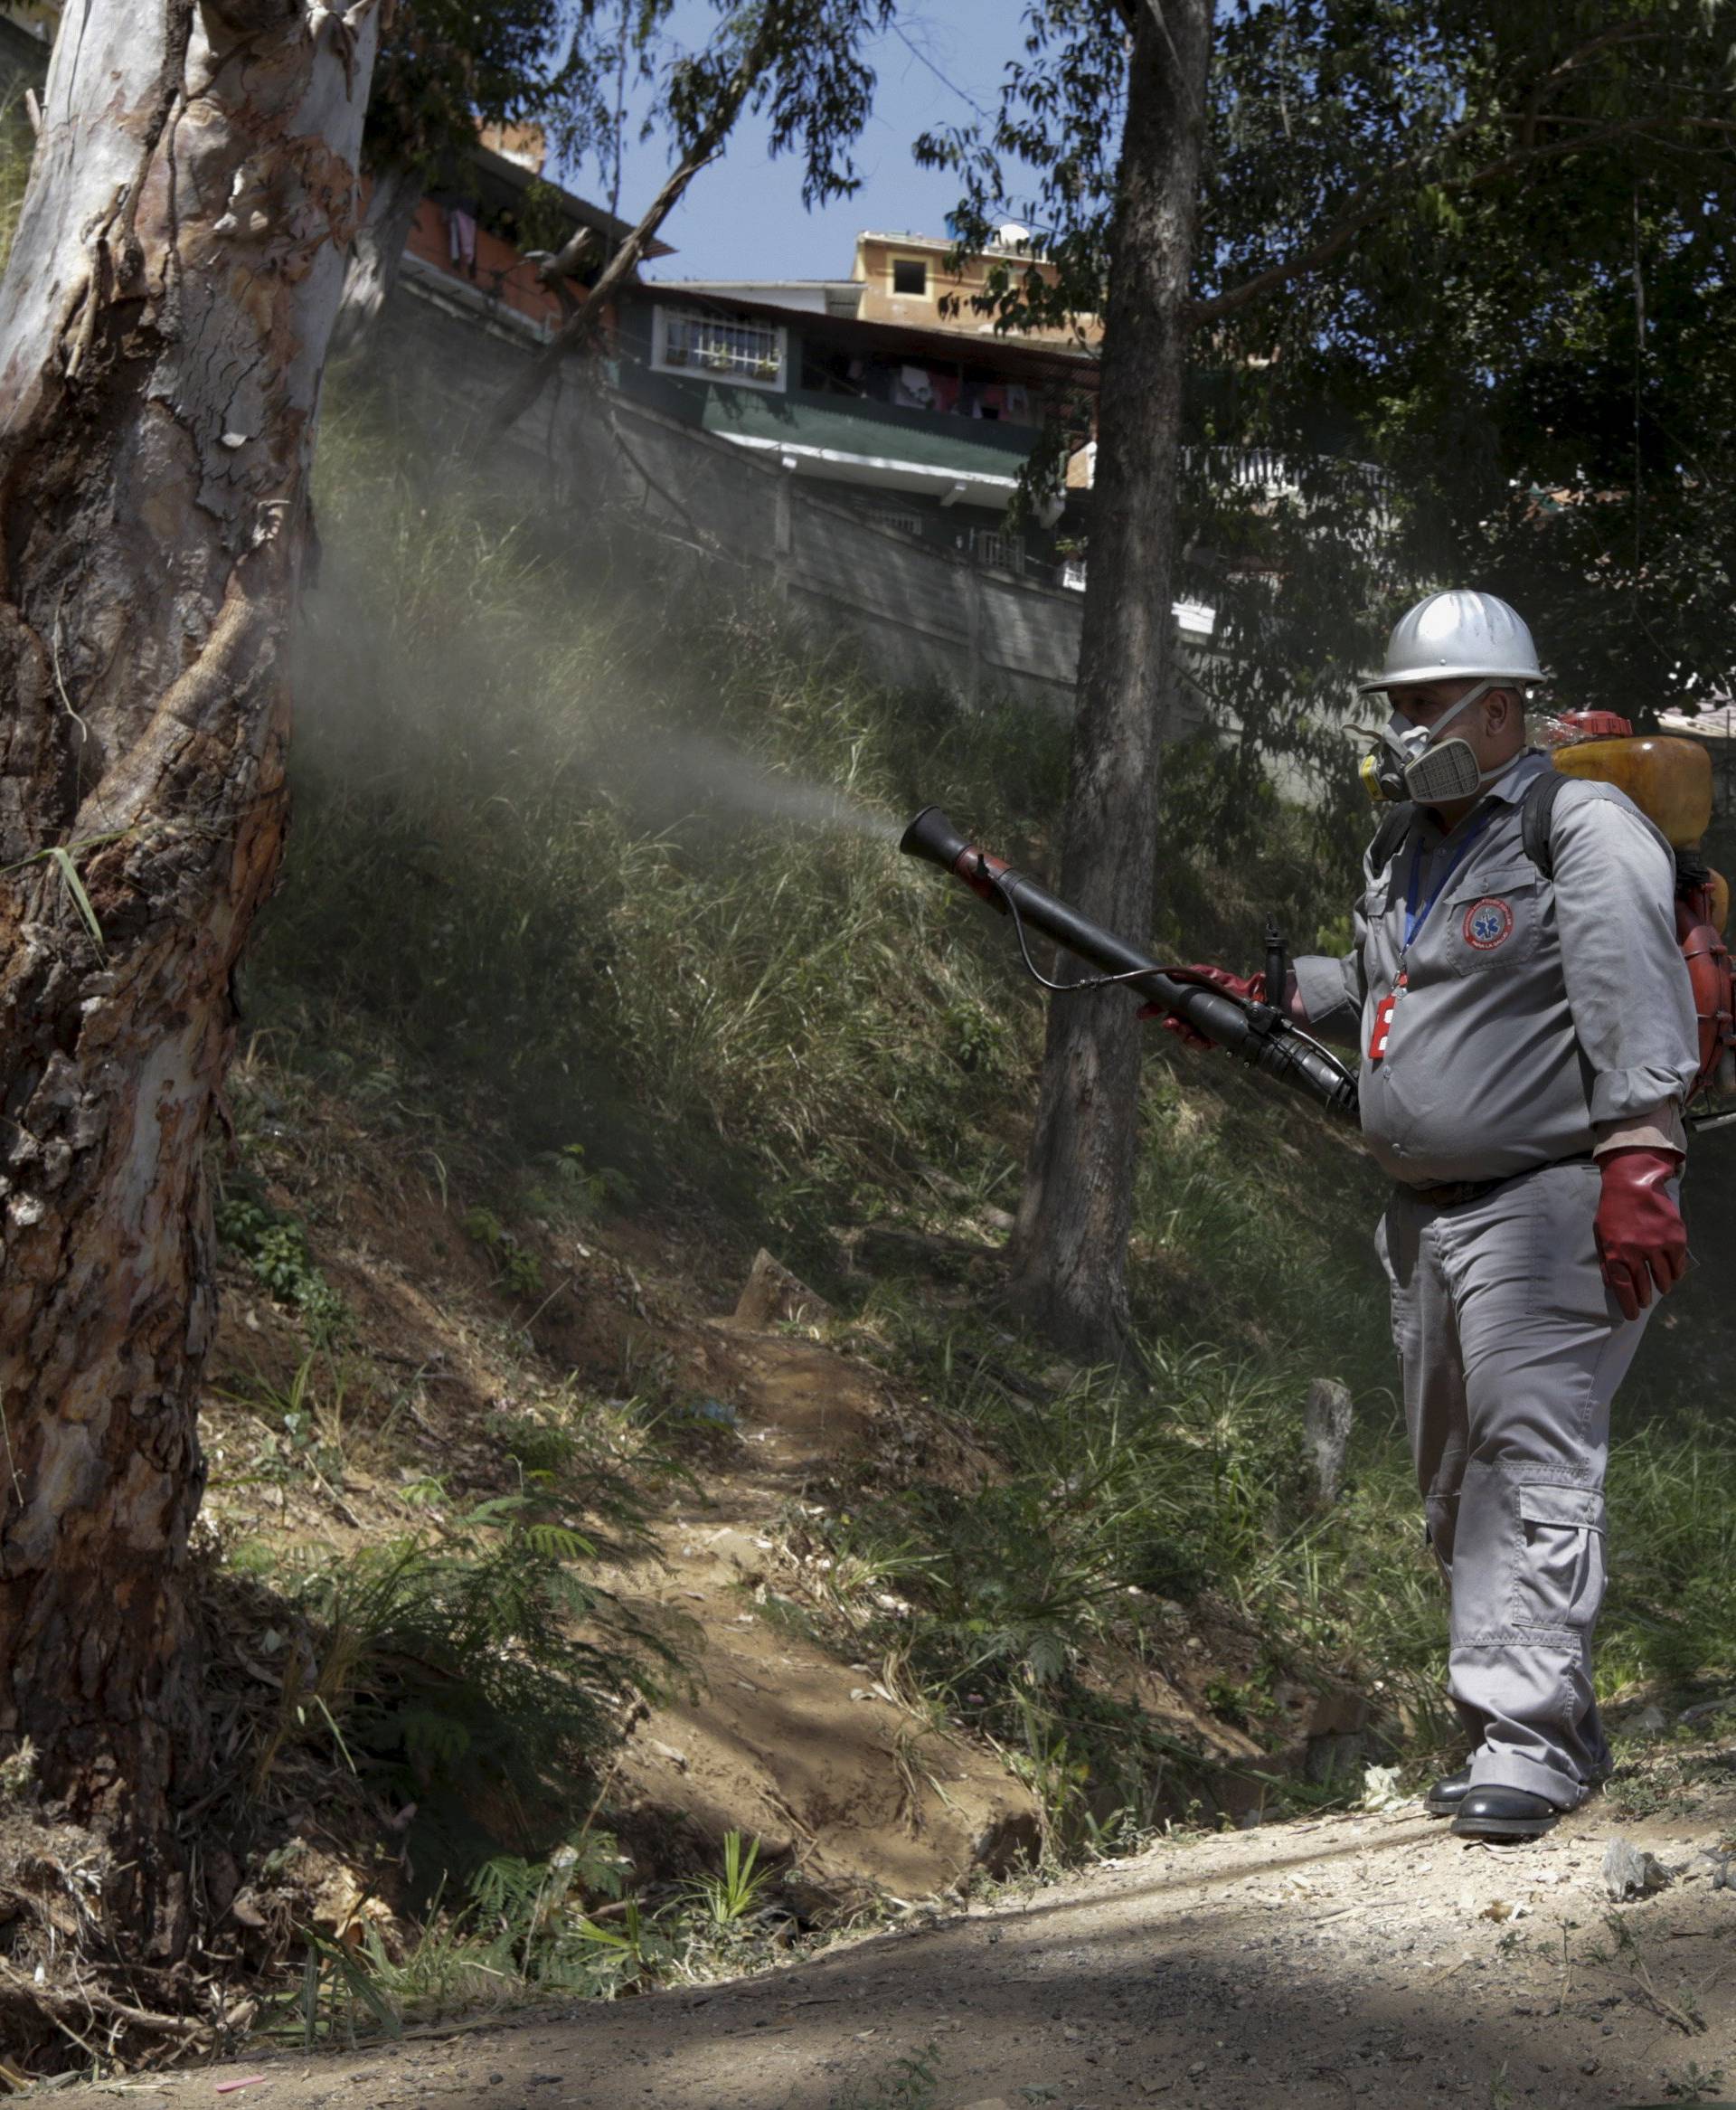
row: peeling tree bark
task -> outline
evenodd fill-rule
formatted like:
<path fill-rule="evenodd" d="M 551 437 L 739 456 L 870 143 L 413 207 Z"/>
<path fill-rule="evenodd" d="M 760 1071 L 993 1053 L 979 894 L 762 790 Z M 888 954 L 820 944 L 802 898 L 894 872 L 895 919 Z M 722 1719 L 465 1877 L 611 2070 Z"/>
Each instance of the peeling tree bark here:
<path fill-rule="evenodd" d="M 203 1487 L 193 1398 L 214 1316 L 203 1144 L 234 1036 L 231 974 L 280 857 L 289 702 L 282 648 L 298 583 L 319 378 L 357 213 L 356 161 L 376 32 L 373 0 L 85 0 L 63 12 L 31 183 L 0 300 L 0 1755 L 29 1737 L 51 1804 L 109 1833 L 127 1868 L 109 1907 L 150 1955 L 176 1952 L 189 1929 L 170 1813 L 203 1764 L 198 1680 L 184 1595 L 189 1528 Z M 61 851 L 80 875 L 102 936 L 90 932 Z"/>

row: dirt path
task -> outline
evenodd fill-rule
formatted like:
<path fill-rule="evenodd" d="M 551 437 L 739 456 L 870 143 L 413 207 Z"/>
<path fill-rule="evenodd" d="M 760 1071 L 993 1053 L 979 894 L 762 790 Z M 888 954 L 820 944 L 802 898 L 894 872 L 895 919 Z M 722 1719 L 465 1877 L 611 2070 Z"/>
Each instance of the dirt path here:
<path fill-rule="evenodd" d="M 780 1514 L 828 1480 L 841 1457 L 861 1451 L 883 1407 L 870 1370 L 809 1342 L 712 1321 L 693 1329 L 703 1379 L 739 1413 L 742 1455 L 693 1502 L 655 1528 L 661 1556 L 622 1578 L 625 1593 L 682 1621 L 677 1641 L 696 1678 L 693 1691 L 656 1710 L 628 1743 L 618 1788 L 650 1811 L 677 1807 L 711 1840 L 738 1827 L 825 1896 L 842 1901 L 885 1891 L 913 1900 L 948 1890 L 978 1866 L 999 1871 L 1034 1853 L 1040 1838 L 1034 1796 L 985 1747 L 935 1730 L 899 1704 L 870 1663 L 847 1664 L 798 1632 L 767 1620 L 754 1605 L 766 1582 Z"/>
<path fill-rule="evenodd" d="M 1704 1859 L 1736 1817 L 1736 1790 L 1717 1786 L 1668 1817 L 1623 1825 L 1598 1804 L 1544 1840 L 1504 1850 L 1460 1843 L 1412 1808 L 1173 1843 L 1062 1887 L 847 1946 L 757 1980 L 704 1986 L 335 2058 L 286 2058 L 180 2076 L 158 2098 L 178 2109 L 248 2074 L 267 2078 L 241 2099 L 287 2110 L 389 2110 L 485 2102 L 498 2110 L 805 2110 L 1046 2104 L 1079 2110 L 1159 2103 L 1199 2110 L 1253 2110 L 1270 2102 L 1410 2110 L 1460 2100 L 1483 2109 L 1657 2103 L 1725 2067 L 1736 2094 L 1736 1891 L 1712 1888 Z M 1599 1880 L 1605 1844 L 1618 1831 L 1684 1871 L 1662 1895 L 1613 1908 Z M 896 2061 L 933 2046 L 931 2091 L 892 2094 Z M 62 2100 L 94 2103 L 100 2089 L 74 2089 Z"/>

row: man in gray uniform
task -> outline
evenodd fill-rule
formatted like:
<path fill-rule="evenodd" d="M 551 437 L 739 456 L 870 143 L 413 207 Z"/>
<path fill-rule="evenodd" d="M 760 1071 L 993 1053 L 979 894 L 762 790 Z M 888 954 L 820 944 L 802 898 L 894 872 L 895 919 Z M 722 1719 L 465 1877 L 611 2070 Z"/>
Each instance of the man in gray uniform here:
<path fill-rule="evenodd" d="M 1380 761 L 1388 794 L 1411 795 L 1370 850 L 1348 955 L 1297 959 L 1288 1006 L 1315 1034 L 1359 1046 L 1362 1124 L 1373 1154 L 1396 1184 L 1376 1242 L 1389 1280 L 1408 1424 L 1430 1542 L 1451 1592 L 1449 1689 L 1473 1749 L 1469 1766 L 1431 1789 L 1428 1806 L 1467 1836 L 1524 1837 L 1543 1831 L 1599 1784 L 1611 1765 L 1593 1696 L 1590 1646 L 1605 1583 L 1603 1488 L 1611 1399 L 1635 1353 L 1653 1298 L 1680 1279 L 1687 1252 L 1675 1192 L 1685 1145 L 1679 1108 L 1699 1066 L 1693 998 L 1674 925 L 1674 855 L 1662 835 L 1619 790 L 1563 779 L 1550 817 L 1544 872 L 1525 852 L 1524 803 L 1551 763 L 1524 746 L 1524 690 L 1543 679 L 1528 629 L 1507 604 L 1478 592 L 1432 595 L 1399 622 L 1378 679 L 1394 709 Z M 1219 970 L 1203 971 L 1244 996 L 1264 989 Z"/>

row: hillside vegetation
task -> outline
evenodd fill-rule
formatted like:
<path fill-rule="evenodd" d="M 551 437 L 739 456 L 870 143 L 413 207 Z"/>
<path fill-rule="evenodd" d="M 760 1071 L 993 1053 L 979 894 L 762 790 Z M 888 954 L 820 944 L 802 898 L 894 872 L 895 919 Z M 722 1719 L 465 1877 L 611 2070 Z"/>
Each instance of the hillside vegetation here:
<path fill-rule="evenodd" d="M 1265 1637 L 1224 1705 L 1258 1728 L 1263 1696 L 1297 1665 L 1346 1673 L 1380 1696 L 1394 1746 L 1450 1742 L 1437 1692 L 1441 1618 L 1402 1452 L 1384 1309 L 1369 1242 L 1380 1187 L 1352 1142 L 1304 1108 L 1153 1033 L 1131 1278 L 1156 1383 L 1148 1397 L 1056 1366 L 997 1302 L 995 1247 L 1016 1195 L 1043 1016 L 1001 924 L 892 847 L 901 819 L 933 798 L 1020 863 L 1044 869 L 1063 787 L 1064 729 L 1009 705 L 967 717 L 943 698 L 884 691 L 848 650 L 818 648 L 770 601 L 708 586 L 622 522 L 526 522 L 443 470 L 414 468 L 355 411 L 330 432 L 322 462 L 326 576 L 308 614 L 292 863 L 249 985 L 259 1017 L 327 1060 L 357 1034 L 422 1066 L 430 1093 L 463 1092 L 516 1154 L 500 1219 L 568 1206 L 697 1229 L 712 1264 L 698 1292 L 725 1310 L 761 1242 L 833 1301 L 832 1338 L 910 1380 L 995 1461 L 974 1490 L 877 1481 L 822 1532 L 833 1558 L 897 1589 L 874 1642 L 904 1650 L 918 1679 L 1075 1800 L 1070 1839 L 1099 1820 L 1139 1738 L 1094 1650 L 1139 1656 L 1146 1609 L 1212 1597 Z M 1612 1479 L 1617 1574 L 1602 1648 L 1609 1689 L 1736 1662 L 1727 1559 L 1736 1451 L 1696 1373 L 1712 1293 L 1697 1282 L 1656 1330 L 1637 1396 L 1668 1420 L 1629 1419 Z M 1301 944 L 1337 944 L 1360 824 L 1336 808 L 1225 815 L 1227 769 L 1203 745 L 1169 757 L 1157 946 L 1165 956 L 1251 959 L 1269 908 Z M 1358 1399 L 1350 1495 L 1330 1517 L 1307 1510 L 1298 1417 L 1308 1381 L 1343 1378 Z"/>
<path fill-rule="evenodd" d="M 848 1858 L 773 1840 L 668 1742 L 718 1713 L 716 1629 L 741 1623 L 839 1702 L 884 1703 L 899 1727 L 859 1759 L 892 1776 L 884 1841 L 1009 1794 L 971 1882 L 1123 1848 L 1154 1831 L 1359 1799 L 1371 1761 L 1424 1767 L 1454 1748 L 1439 1691 L 1443 1613 L 1417 1522 L 1371 1234 L 1382 1195 L 1353 1138 L 1230 1067 L 1151 1034 L 1130 1279 L 1149 1387 L 1060 1364 L 1002 1301 L 999 1257 L 1027 1140 L 1043 1013 L 1001 922 L 894 847 L 908 814 L 934 799 L 1018 863 L 1045 871 L 1064 785 L 1065 728 L 1048 716 L 883 689 L 852 652 L 806 637 L 776 602 L 703 579 L 624 521 L 540 519 L 395 443 L 373 406 L 339 400 L 319 458 L 322 569 L 302 632 L 290 857 L 241 988 L 244 1050 L 216 1169 L 226 1310 L 203 1414 L 212 1478 L 200 1556 L 221 1786 L 196 1816 L 218 1965 L 201 2044 L 395 2029 L 409 2016 L 731 1971 L 819 1944 L 888 1906 L 868 1832 Z M 1736 1671 L 1736 1448 L 1712 1388 L 1712 1291 L 1693 1282 L 1646 1352 L 1651 1420 L 1630 1409 L 1611 1479 L 1614 1581 L 1601 1659 L 1606 1691 L 1638 1703 Z M 1165 957 L 1252 960 L 1269 909 L 1299 945 L 1340 945 L 1354 817 L 1236 803 L 1233 771 L 1205 744 L 1168 757 L 1157 948 Z M 1357 1404 L 1346 1493 L 1329 1511 L 1312 1505 L 1301 1410 L 1315 1378 L 1344 1382 Z M 826 1301 L 753 1334 L 722 1325 L 763 1244 Z M 819 1432 L 768 1473 L 736 1406 L 778 1390 Z M 52 1886 L 14 1957 L 65 1967 Z M 50 2015 L 28 2009 L 37 2058 L 74 2057 Z M 739 1573 L 696 1551 L 722 1537 L 748 1549 Z M 80 1881 L 76 1840 L 56 1846 L 68 1898 Z"/>

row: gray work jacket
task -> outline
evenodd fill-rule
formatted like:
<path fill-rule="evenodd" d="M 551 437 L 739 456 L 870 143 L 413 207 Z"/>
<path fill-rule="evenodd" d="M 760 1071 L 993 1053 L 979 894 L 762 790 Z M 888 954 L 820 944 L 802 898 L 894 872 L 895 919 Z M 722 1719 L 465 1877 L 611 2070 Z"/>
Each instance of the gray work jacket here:
<path fill-rule="evenodd" d="M 1297 990 L 1311 1029 L 1322 1037 L 1360 1044 L 1361 1122 L 1373 1156 L 1397 1181 L 1414 1186 L 1502 1177 L 1593 1151 L 1598 1125 L 1642 1115 L 1685 1094 L 1698 1070 L 1697 1028 L 1689 978 L 1675 933 L 1675 857 L 1665 837 L 1621 791 L 1574 779 L 1557 800 L 1550 836 L 1555 878 L 1546 881 L 1523 850 L 1520 796 L 1548 757 L 1528 752 L 1490 789 L 1485 804 L 1445 836 L 1430 814 L 1421 812 L 1383 871 L 1364 861 L 1364 890 L 1354 915 L 1354 949 L 1342 959 L 1313 955 L 1296 960 Z M 1441 890 L 1405 950 L 1409 893 L 1418 910 Z M 1381 1011 L 1402 970 L 1407 980 L 1387 1016 Z M 1384 1054 L 1371 1060 L 1371 1042 L 1385 1022 Z"/>

